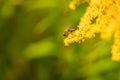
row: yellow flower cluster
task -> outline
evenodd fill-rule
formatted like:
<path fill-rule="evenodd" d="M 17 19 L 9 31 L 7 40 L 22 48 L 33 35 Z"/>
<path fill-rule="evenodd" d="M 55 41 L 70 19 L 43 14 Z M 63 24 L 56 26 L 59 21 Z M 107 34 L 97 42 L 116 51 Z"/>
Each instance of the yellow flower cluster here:
<path fill-rule="evenodd" d="M 68 36 L 64 41 L 64 42 L 66 46 L 70 44 L 71 43 L 77 42 L 79 43 L 85 41 L 87 39 L 95 37 L 96 34 L 99 33 L 100 33 L 102 39 L 110 39 L 113 35 L 114 37 L 114 43 L 112 49 L 112 59 L 116 61 L 120 61 L 120 8 L 119 10 L 120 4 L 120 0 L 83 0 L 83 2 L 87 1 L 89 4 L 88 8 L 87 8 L 86 12 L 83 17 L 82 17 L 78 26 L 78 29 L 77 29 L 73 32 L 68 35 Z M 70 4 L 70 8 L 73 9 L 75 9 L 76 4 L 81 3 L 81 0 L 73 0 Z"/>

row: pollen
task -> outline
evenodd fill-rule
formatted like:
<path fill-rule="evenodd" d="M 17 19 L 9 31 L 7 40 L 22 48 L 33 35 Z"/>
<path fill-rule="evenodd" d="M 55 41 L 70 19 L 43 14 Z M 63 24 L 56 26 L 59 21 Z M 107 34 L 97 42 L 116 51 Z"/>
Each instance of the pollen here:
<path fill-rule="evenodd" d="M 120 0 L 72 0 L 72 1 L 69 6 L 70 8 L 70 9 L 74 10 L 77 6 L 78 5 L 84 2 L 88 2 L 89 6 L 87 8 L 85 13 L 82 18 L 81 18 L 79 23 L 77 27 L 78 27 L 73 33 L 69 34 L 67 38 L 65 39 L 64 40 L 65 45 L 67 46 L 72 43 L 76 42 L 80 43 L 83 42 L 88 39 L 96 37 L 94 36 L 99 33 L 102 40 L 103 39 L 107 40 L 111 39 L 112 35 L 114 38 L 114 43 L 112 47 L 112 60 L 116 61 L 120 61 L 120 8 L 119 10 L 120 4 Z M 95 22 L 92 21 L 96 20 L 95 21 Z"/>

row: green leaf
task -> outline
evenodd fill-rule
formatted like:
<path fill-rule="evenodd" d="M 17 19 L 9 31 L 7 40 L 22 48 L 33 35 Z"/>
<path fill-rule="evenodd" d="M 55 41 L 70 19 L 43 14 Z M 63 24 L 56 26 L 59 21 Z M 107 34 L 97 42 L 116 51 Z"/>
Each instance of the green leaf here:
<path fill-rule="evenodd" d="M 50 52 L 55 49 L 55 44 L 49 40 L 45 39 L 47 40 L 40 41 L 35 43 L 30 44 L 26 49 L 24 53 L 27 58 L 30 59 L 44 57 L 54 55 Z"/>
<path fill-rule="evenodd" d="M 27 6 L 26 6 L 28 10 L 31 10 L 43 8 L 49 8 L 52 7 L 50 8 L 58 7 L 58 3 L 59 5 L 60 3 L 59 4 L 60 0 L 46 0 L 48 1 L 44 0 L 32 0 L 28 2 Z"/>

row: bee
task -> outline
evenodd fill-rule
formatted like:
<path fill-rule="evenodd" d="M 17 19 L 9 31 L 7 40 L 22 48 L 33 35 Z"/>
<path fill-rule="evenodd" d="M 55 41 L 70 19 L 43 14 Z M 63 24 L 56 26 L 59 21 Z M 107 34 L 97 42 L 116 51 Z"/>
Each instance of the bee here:
<path fill-rule="evenodd" d="M 69 34 L 75 31 L 76 30 L 70 27 L 67 27 L 63 33 L 63 36 L 67 37 Z"/>

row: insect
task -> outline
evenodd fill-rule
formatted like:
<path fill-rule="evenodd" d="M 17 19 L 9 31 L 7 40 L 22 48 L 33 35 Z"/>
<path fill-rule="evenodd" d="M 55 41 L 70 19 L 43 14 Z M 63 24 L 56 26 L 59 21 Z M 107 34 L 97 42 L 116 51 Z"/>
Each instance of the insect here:
<path fill-rule="evenodd" d="M 63 36 L 67 37 L 69 34 L 75 31 L 76 30 L 70 27 L 67 27 L 63 33 Z"/>

